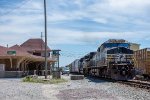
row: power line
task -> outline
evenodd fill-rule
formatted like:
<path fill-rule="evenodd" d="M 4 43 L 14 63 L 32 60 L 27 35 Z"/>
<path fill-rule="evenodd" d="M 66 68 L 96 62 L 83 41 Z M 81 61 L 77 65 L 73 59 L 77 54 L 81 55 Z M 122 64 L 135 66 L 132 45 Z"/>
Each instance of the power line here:
<path fill-rule="evenodd" d="M 62 49 L 61 56 L 66 57 L 81 57 L 86 54 L 87 54 L 87 52 L 85 53 L 86 52 L 81 53 L 72 51 L 63 51 Z"/>
<path fill-rule="evenodd" d="M 0 15 L 0 17 L 2 17 L 10 14 L 16 10 L 22 7 L 26 4 L 32 1 L 33 0 L 26 0 L 21 3 L 16 7 L 15 8 L 8 11 L 3 14 Z"/>

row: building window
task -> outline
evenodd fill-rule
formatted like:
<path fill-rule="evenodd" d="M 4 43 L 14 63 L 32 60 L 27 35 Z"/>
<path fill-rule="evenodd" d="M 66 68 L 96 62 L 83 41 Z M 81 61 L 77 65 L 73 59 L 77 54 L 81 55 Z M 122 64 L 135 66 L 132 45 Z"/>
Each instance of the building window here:
<path fill-rule="evenodd" d="M 41 53 L 38 53 L 34 52 L 33 55 L 40 56 L 41 56 Z"/>

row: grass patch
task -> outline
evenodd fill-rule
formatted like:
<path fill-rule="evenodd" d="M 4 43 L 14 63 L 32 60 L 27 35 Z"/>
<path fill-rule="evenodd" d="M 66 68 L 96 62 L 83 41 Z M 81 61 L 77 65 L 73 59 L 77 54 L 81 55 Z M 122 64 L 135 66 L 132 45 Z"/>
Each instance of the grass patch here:
<path fill-rule="evenodd" d="M 29 82 L 34 83 L 38 83 L 51 84 L 56 84 L 66 82 L 68 81 L 62 78 L 60 79 L 54 79 L 46 80 L 39 78 L 35 77 L 37 78 L 29 76 L 28 76 L 24 78 L 23 77 L 23 82 Z"/>
<path fill-rule="evenodd" d="M 65 82 L 69 82 L 68 81 L 62 78 L 60 79 L 53 79 L 49 80 L 49 83 L 52 84 L 56 84 Z"/>

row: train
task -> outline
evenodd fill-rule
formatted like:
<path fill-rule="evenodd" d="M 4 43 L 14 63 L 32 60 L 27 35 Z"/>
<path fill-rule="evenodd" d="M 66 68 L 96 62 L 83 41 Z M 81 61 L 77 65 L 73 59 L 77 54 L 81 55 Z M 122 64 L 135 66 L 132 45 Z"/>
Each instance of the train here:
<path fill-rule="evenodd" d="M 72 67 L 70 67 L 70 72 L 73 73 L 79 73 L 79 67 L 80 63 L 79 65 L 79 59 L 77 59 L 70 64 Z"/>
<path fill-rule="evenodd" d="M 73 72 L 75 71 L 81 74 L 94 76 L 108 78 L 116 80 L 125 80 L 132 79 L 134 76 L 135 71 L 134 64 L 134 58 L 133 60 L 134 55 L 134 51 L 131 46 L 133 44 L 123 39 L 109 39 L 109 40 L 100 45 L 100 47 L 98 47 L 97 51 L 93 52 L 91 52 L 87 54 L 81 58 L 72 62 L 70 65 L 69 63 L 70 69 L 77 69 L 75 70 L 70 71 Z"/>

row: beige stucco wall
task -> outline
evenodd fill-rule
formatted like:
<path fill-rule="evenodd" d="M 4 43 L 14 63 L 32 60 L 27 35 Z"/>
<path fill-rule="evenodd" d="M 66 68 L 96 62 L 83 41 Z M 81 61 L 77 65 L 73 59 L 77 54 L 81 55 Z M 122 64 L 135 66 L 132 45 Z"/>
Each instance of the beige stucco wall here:
<path fill-rule="evenodd" d="M 134 51 L 136 51 L 140 49 L 140 44 L 135 44 L 131 43 L 130 45 L 130 49 Z"/>

